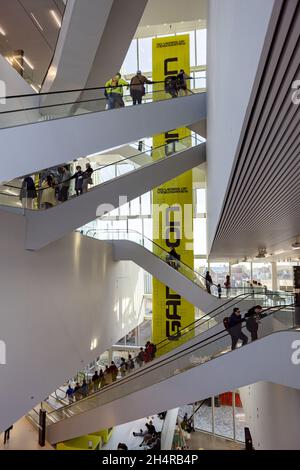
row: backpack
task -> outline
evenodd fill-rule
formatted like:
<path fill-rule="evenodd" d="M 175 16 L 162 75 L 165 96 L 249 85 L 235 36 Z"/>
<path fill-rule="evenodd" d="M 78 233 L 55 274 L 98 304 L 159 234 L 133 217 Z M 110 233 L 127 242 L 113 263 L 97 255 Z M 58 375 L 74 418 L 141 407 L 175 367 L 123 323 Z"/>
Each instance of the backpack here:
<path fill-rule="evenodd" d="M 228 330 L 229 328 L 229 319 L 230 318 L 226 317 L 223 319 L 223 323 L 225 330 Z"/>

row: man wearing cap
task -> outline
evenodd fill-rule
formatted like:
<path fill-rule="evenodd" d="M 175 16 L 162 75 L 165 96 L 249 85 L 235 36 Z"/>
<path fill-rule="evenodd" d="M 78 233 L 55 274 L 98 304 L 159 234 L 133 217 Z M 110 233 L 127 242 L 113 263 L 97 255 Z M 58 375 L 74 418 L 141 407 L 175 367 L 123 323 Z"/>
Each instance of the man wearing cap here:
<path fill-rule="evenodd" d="M 142 103 L 142 98 L 146 93 L 145 84 L 152 84 L 153 82 L 149 80 L 143 75 L 142 74 L 140 70 L 138 70 L 135 76 L 131 79 L 130 88 L 130 93 L 133 101 L 133 105 L 140 104 Z"/>

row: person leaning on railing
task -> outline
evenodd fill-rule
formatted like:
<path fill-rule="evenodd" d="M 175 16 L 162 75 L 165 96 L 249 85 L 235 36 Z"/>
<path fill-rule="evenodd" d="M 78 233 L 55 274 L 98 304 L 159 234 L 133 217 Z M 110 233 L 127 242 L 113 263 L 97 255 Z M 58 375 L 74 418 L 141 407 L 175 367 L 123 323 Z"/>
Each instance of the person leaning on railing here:
<path fill-rule="evenodd" d="M 129 83 L 122 79 L 120 73 L 118 73 L 107 82 L 106 82 L 105 86 L 105 90 L 104 94 L 108 100 L 108 109 L 120 108 L 125 106 L 123 99 L 123 87 L 125 86 L 129 87 Z"/>

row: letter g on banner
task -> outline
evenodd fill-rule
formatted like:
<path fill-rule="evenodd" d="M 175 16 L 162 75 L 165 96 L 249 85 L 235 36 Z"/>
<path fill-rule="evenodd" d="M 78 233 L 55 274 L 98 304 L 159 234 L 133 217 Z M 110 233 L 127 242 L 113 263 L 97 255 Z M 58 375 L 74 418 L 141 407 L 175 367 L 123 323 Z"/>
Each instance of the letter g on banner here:
<path fill-rule="evenodd" d="M 291 346 L 292 349 L 296 349 L 295 350 L 292 354 L 291 359 L 292 364 L 296 365 L 300 365 L 300 340 L 294 340 Z"/>

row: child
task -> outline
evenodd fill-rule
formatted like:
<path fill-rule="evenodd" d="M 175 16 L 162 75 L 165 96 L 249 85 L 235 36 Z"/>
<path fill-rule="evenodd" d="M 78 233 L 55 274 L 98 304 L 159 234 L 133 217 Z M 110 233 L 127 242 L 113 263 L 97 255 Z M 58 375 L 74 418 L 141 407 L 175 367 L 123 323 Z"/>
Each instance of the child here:
<path fill-rule="evenodd" d="M 219 283 L 217 287 L 218 293 L 219 300 L 221 298 L 222 290 L 221 286 Z"/>

